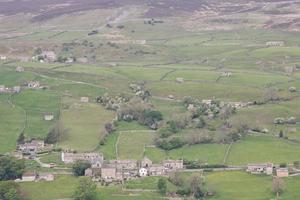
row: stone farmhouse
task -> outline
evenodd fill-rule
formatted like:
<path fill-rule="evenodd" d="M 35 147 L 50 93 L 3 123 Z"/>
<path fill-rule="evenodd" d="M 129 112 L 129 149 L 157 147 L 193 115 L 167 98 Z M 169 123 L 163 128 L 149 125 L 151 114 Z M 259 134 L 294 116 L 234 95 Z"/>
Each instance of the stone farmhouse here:
<path fill-rule="evenodd" d="M 42 151 L 45 150 L 45 146 L 44 141 L 40 140 L 33 140 L 29 142 L 27 142 L 23 144 L 18 145 L 17 149 L 21 152 L 22 152 L 22 154 L 35 156 L 36 154 L 37 153 Z"/>
<path fill-rule="evenodd" d="M 31 81 L 27 83 L 27 87 L 30 89 L 36 89 L 40 88 L 40 84 L 39 81 Z"/>
<path fill-rule="evenodd" d="M 286 45 L 285 44 L 285 42 L 283 41 L 268 41 L 267 43 L 266 41 L 266 46 L 278 46 L 278 47 Z"/>
<path fill-rule="evenodd" d="M 162 176 L 166 175 L 170 172 L 183 169 L 183 160 L 166 160 L 161 164 L 154 164 L 149 158 L 145 157 L 141 161 L 131 160 L 112 160 L 107 163 L 103 164 L 100 169 L 90 168 L 85 171 L 85 175 L 93 178 L 94 181 L 103 181 L 107 183 L 114 182 L 120 182 L 124 180 L 128 180 L 139 177 L 152 176 Z"/>
<path fill-rule="evenodd" d="M 249 164 L 246 171 L 251 173 L 252 174 L 263 174 L 272 175 L 273 173 L 273 171 L 274 167 L 272 163 L 267 163 L 265 164 Z"/>
<path fill-rule="evenodd" d="M 0 94 L 3 93 L 1 94 L 10 93 L 17 93 L 21 92 L 21 87 L 19 86 L 15 86 L 11 88 L 5 87 L 4 85 L 0 85 Z"/>
<path fill-rule="evenodd" d="M 183 160 L 167 160 L 163 161 L 163 166 L 167 173 L 168 172 L 184 169 L 183 168 Z"/>
<path fill-rule="evenodd" d="M 57 56 L 54 51 L 43 51 L 41 55 L 44 59 L 45 60 L 52 62 L 56 61 L 57 57 Z"/>
<path fill-rule="evenodd" d="M 14 180 L 16 181 L 14 182 L 26 182 L 43 181 L 54 181 L 55 177 L 54 174 L 50 173 L 42 173 L 32 172 L 28 172 L 23 174 L 21 179 Z"/>
<path fill-rule="evenodd" d="M 98 153 L 72 153 L 62 152 L 61 155 L 61 159 L 64 163 L 68 164 L 69 163 L 73 163 L 79 160 L 84 160 L 90 162 L 92 166 L 92 168 L 101 168 L 104 159 L 102 154 Z"/>

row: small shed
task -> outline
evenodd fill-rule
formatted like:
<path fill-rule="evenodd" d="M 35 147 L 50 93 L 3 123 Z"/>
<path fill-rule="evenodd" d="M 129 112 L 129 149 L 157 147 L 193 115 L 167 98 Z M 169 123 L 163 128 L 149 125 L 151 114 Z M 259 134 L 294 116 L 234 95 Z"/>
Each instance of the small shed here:
<path fill-rule="evenodd" d="M 54 114 L 52 113 L 45 113 L 44 116 L 44 120 L 47 121 L 52 121 L 54 118 Z"/>
<path fill-rule="evenodd" d="M 81 97 L 80 100 L 81 103 L 88 103 L 89 101 L 89 97 Z"/>

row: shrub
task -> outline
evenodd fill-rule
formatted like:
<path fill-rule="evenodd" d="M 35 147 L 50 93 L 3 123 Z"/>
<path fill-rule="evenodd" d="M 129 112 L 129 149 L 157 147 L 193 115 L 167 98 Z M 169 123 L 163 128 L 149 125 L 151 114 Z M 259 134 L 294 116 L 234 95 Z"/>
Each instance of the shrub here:
<path fill-rule="evenodd" d="M 75 176 L 83 176 L 85 174 L 85 170 L 91 167 L 91 164 L 87 161 L 81 160 L 79 160 L 75 162 L 72 167 L 73 172 Z"/>

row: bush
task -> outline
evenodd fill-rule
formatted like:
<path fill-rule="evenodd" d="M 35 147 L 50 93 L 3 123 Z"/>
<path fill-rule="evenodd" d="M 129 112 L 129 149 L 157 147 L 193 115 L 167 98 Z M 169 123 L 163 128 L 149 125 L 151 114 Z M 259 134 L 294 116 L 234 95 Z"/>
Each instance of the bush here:
<path fill-rule="evenodd" d="M 73 172 L 75 176 L 83 176 L 85 174 L 85 170 L 91 167 L 91 164 L 87 161 L 81 160 L 79 160 L 75 162 L 72 167 Z"/>
<path fill-rule="evenodd" d="M 80 178 L 78 187 L 76 189 L 74 195 L 74 199 L 77 200 L 96 200 L 97 198 L 96 191 L 97 187 L 95 183 L 93 181 L 86 177 L 81 177 L 83 178 Z"/>
<path fill-rule="evenodd" d="M 280 163 L 279 167 L 282 168 L 286 168 L 287 167 L 287 163 Z"/>
<path fill-rule="evenodd" d="M 24 160 L 19 160 L 13 157 L 3 156 L 5 157 L 0 157 L 0 181 L 11 180 L 13 180 L 21 177 L 25 169 L 25 164 Z"/>
<path fill-rule="evenodd" d="M 170 150 L 182 147 L 185 143 L 181 138 L 175 137 L 177 138 L 173 138 L 169 140 L 165 139 L 158 139 L 156 142 L 156 146 L 162 149 L 166 150 Z"/>
<path fill-rule="evenodd" d="M 160 192 L 160 193 L 165 194 L 167 190 L 167 181 L 165 179 L 161 178 L 158 180 L 158 182 L 157 187 Z"/>
<path fill-rule="evenodd" d="M 18 184 L 11 181 L 6 181 L 8 182 L 0 182 L 0 199 L 3 200 L 21 200 L 20 189 Z"/>

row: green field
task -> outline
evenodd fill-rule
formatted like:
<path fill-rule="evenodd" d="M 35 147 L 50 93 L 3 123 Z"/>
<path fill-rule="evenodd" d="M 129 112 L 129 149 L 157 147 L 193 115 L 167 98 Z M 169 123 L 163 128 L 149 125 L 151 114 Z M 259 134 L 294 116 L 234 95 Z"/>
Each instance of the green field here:
<path fill-rule="evenodd" d="M 42 90 L 26 90 L 17 95 L 13 96 L 13 103 L 26 111 L 26 124 L 25 133 L 26 137 L 33 138 L 39 138 L 43 139 L 54 124 L 54 121 L 46 121 L 43 119 L 45 113 L 54 113 L 54 120 L 58 120 L 60 113 L 60 97 L 56 93 L 52 91 Z"/>
<path fill-rule="evenodd" d="M 102 107 L 98 105 L 89 103 L 90 104 L 82 104 L 77 101 L 73 101 L 72 99 L 68 109 L 62 111 L 61 115 L 61 119 L 64 126 L 67 130 L 67 139 L 59 143 L 59 147 L 60 146 L 64 148 L 75 149 L 79 151 L 91 151 L 95 149 L 98 145 L 103 135 L 103 129 L 105 123 L 111 122 L 114 117 L 113 113 L 106 110 Z"/>
<path fill-rule="evenodd" d="M 21 191 L 23 196 L 27 200 L 47 200 L 60 199 L 71 198 L 76 187 L 78 183 L 78 178 L 70 176 L 58 176 L 54 182 L 39 182 L 25 183 L 21 183 Z M 116 186 L 109 187 L 97 187 L 97 198 L 99 199 L 108 200 L 112 199 L 121 200 L 137 200 L 141 199 L 150 200 L 156 200 L 161 199 L 161 195 L 155 192 L 130 192 L 122 191 L 120 187 Z"/>
<path fill-rule="evenodd" d="M 118 151 L 117 151 L 119 159 L 134 159 L 138 160 L 142 159 L 145 145 L 151 145 L 153 144 L 153 140 L 155 136 L 155 133 L 151 132 L 139 131 L 133 132 L 127 131 L 129 132 L 121 132 L 119 135 L 117 146 Z"/>
<path fill-rule="evenodd" d="M 165 159 L 169 158 L 170 159 L 183 159 L 191 161 L 199 161 L 203 163 L 214 164 L 222 164 L 228 145 L 218 144 L 198 144 L 200 145 L 187 146 L 169 151 L 165 152 L 156 148 L 146 148 L 146 152 L 145 153 L 149 158 L 155 162 L 160 162 Z"/>
<path fill-rule="evenodd" d="M 246 165 L 249 163 L 262 163 L 271 162 L 279 164 L 280 163 L 292 163 L 295 161 L 300 160 L 300 147 L 298 143 L 289 142 L 285 140 L 270 136 L 248 136 L 243 140 L 233 144 L 226 164 L 233 165 Z"/>
<path fill-rule="evenodd" d="M 0 101 L 0 149 L 0 153 L 5 153 L 13 150 L 16 148 L 17 140 L 17 139 L 23 128 L 25 123 L 25 117 L 24 113 L 22 109 L 11 104 L 7 102 L 4 102 Z"/>

